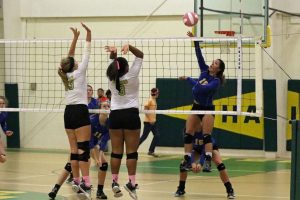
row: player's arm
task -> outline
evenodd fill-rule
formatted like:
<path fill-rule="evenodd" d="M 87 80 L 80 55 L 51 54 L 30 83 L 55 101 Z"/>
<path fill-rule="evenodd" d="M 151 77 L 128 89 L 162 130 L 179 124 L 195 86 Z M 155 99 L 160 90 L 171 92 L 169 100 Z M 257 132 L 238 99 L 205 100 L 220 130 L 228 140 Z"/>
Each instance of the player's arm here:
<path fill-rule="evenodd" d="M 110 54 L 110 59 L 113 60 L 117 58 L 117 48 L 114 46 L 105 46 L 106 53 L 107 52 L 111 53 Z"/>
<path fill-rule="evenodd" d="M 177 79 L 181 80 L 185 80 L 189 82 L 187 83 L 189 83 L 193 86 L 197 84 L 197 81 L 190 77 L 182 76 L 181 76 Z"/>
<path fill-rule="evenodd" d="M 8 115 L 7 112 L 1 112 L 0 116 L 1 126 L 1 127 L 3 131 L 6 136 L 10 136 L 14 133 L 12 131 L 8 130 L 8 127 L 6 122 L 7 116 Z"/>
<path fill-rule="evenodd" d="M 202 51 L 201 50 L 199 41 L 194 41 L 195 51 L 198 63 L 198 65 L 201 71 L 206 71 L 208 70 L 208 66 L 205 62 L 204 58 L 202 54 Z M 194 37 L 194 36 L 192 32 L 188 31 L 187 34 L 190 37 Z"/>
<path fill-rule="evenodd" d="M 82 60 L 82 64 L 80 65 L 80 69 L 81 71 L 85 71 L 88 65 L 89 57 L 90 59 L 91 49 L 91 32 L 90 28 L 85 25 L 85 24 L 81 22 L 82 27 L 86 30 L 86 40 L 84 48 L 83 56 Z"/>
<path fill-rule="evenodd" d="M 85 24 L 81 22 L 81 24 L 84 28 L 86 31 L 86 42 L 91 42 L 91 32 L 90 28 L 85 25 Z"/>
<path fill-rule="evenodd" d="M 77 30 L 77 28 L 72 27 L 70 28 L 73 33 L 73 38 L 68 54 L 69 57 L 74 57 L 75 53 L 76 46 L 78 38 L 80 34 L 80 31 Z"/>
<path fill-rule="evenodd" d="M 143 59 L 144 53 L 142 51 L 135 47 L 131 45 L 127 44 L 128 45 L 124 45 L 122 49 L 123 54 L 127 54 L 128 50 L 129 51 L 137 57 Z"/>

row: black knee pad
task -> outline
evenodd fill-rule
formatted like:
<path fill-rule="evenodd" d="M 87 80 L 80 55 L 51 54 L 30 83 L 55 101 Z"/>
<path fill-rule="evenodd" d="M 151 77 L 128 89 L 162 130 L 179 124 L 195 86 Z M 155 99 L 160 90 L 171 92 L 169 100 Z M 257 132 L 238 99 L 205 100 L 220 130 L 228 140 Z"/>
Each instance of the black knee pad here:
<path fill-rule="evenodd" d="M 212 143 L 212 139 L 210 134 L 204 134 L 203 136 L 203 140 L 204 144 L 211 143 Z"/>
<path fill-rule="evenodd" d="M 137 152 L 133 152 L 133 153 L 126 154 L 127 158 L 126 157 L 127 161 L 129 159 L 133 159 L 138 160 L 138 153 Z"/>
<path fill-rule="evenodd" d="M 78 154 L 75 154 L 71 153 L 70 155 L 70 159 L 71 161 L 74 160 L 78 161 L 79 157 L 78 159 Z"/>
<path fill-rule="evenodd" d="M 111 158 L 122 159 L 123 155 L 124 154 L 116 154 L 112 152 L 111 154 Z"/>
<path fill-rule="evenodd" d="M 186 169 L 185 171 L 183 163 L 180 163 L 179 170 L 180 168 L 180 172 L 186 172 Z"/>
<path fill-rule="evenodd" d="M 106 163 L 102 163 L 102 164 L 103 165 L 98 168 L 102 171 L 107 171 L 108 167 L 108 163 L 104 162 Z"/>
<path fill-rule="evenodd" d="M 226 169 L 224 164 L 222 163 L 217 166 L 217 167 L 219 171 L 221 171 Z"/>
<path fill-rule="evenodd" d="M 189 133 L 184 133 L 184 144 L 191 144 L 192 143 L 194 138 L 192 137 L 194 136 Z"/>
<path fill-rule="evenodd" d="M 78 160 L 81 161 L 88 162 L 88 161 L 90 157 L 89 141 L 85 141 L 83 142 L 79 142 L 77 143 L 78 149 L 79 150 L 83 151 L 83 153 L 79 154 L 78 155 Z"/>
<path fill-rule="evenodd" d="M 71 167 L 71 163 L 68 162 L 68 164 L 67 162 L 64 169 L 70 173 L 71 173 L 72 169 Z"/>

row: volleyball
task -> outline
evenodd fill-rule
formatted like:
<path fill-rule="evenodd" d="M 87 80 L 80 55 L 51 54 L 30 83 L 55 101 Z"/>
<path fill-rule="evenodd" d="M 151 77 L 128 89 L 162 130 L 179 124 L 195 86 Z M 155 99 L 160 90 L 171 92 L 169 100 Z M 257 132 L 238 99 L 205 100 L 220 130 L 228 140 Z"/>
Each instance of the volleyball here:
<path fill-rule="evenodd" d="M 183 21 L 186 26 L 191 27 L 197 24 L 197 23 L 199 19 L 198 15 L 196 13 L 192 12 L 189 12 L 185 13 L 183 17 Z"/>

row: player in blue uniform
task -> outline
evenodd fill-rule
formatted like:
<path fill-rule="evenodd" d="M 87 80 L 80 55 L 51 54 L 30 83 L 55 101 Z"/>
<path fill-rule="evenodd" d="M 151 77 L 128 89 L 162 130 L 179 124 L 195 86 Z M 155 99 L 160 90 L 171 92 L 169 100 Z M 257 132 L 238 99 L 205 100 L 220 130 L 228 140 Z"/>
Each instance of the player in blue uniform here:
<path fill-rule="evenodd" d="M 107 196 L 104 194 L 103 189 L 106 176 L 106 174 L 108 167 L 108 163 L 106 158 L 104 152 L 107 147 L 107 144 L 109 140 L 110 140 L 108 126 L 109 128 L 108 113 L 100 113 L 99 118 L 99 122 L 97 128 L 97 132 L 95 133 L 94 134 L 97 139 L 97 146 L 99 146 L 99 153 L 97 159 L 97 163 L 99 167 L 98 176 L 98 184 L 96 196 L 97 199 L 107 199 Z M 108 110 L 110 109 L 110 105 L 108 101 L 103 101 L 105 102 L 101 102 L 100 107 L 101 110 Z"/>
<path fill-rule="evenodd" d="M 8 114 L 7 112 L 0 112 L 0 121 L 1 127 L 3 131 L 3 132 L 6 136 L 10 136 L 14 133 L 12 131 L 8 130 L 7 124 L 6 122 Z M 4 163 L 6 160 L 6 153 L 4 149 L 4 145 L 1 139 L 0 140 L 0 163 Z M 4 96 L 0 96 L 0 108 L 5 108 L 7 105 L 7 100 Z"/>
<path fill-rule="evenodd" d="M 195 173 L 199 173 L 205 160 L 205 156 L 204 139 L 203 135 L 201 131 L 199 131 L 195 133 L 193 140 L 193 148 L 191 157 L 192 163 L 192 165 L 191 170 Z M 220 178 L 222 181 L 226 189 L 228 199 L 234 199 L 235 197 L 234 190 L 230 181 L 224 164 L 222 161 L 220 153 L 218 150 L 218 147 L 214 139 L 212 138 L 213 149 L 212 160 L 215 164 L 218 170 L 219 170 Z M 176 197 L 184 196 L 185 192 L 185 185 L 188 173 L 185 169 L 182 168 L 182 164 L 181 162 L 180 169 L 180 178 L 179 185 L 175 194 Z"/>
<path fill-rule="evenodd" d="M 213 60 L 212 64 L 209 66 L 206 64 L 204 59 L 199 45 L 199 41 L 195 41 L 195 50 L 198 62 L 199 67 L 201 71 L 200 77 L 196 80 L 190 77 L 183 76 L 179 77 L 179 80 L 186 80 L 193 86 L 192 91 L 194 101 L 193 103 L 192 110 L 214 110 L 213 101 L 213 96 L 216 92 L 219 87 L 224 83 L 224 74 L 225 66 L 224 62 L 220 59 Z M 206 153 L 203 171 L 210 172 L 211 170 L 212 146 L 211 137 L 211 133 L 213 128 L 214 120 L 214 116 L 210 114 L 204 114 L 199 115 L 189 115 L 186 122 L 186 131 L 184 137 L 184 146 L 185 154 L 183 162 L 183 167 L 188 171 L 191 167 L 191 154 L 193 146 L 192 144 L 193 138 L 196 128 L 200 123 L 202 124 L 203 138 Z M 193 33 L 189 32 L 186 34 L 190 37 L 193 37 Z"/>

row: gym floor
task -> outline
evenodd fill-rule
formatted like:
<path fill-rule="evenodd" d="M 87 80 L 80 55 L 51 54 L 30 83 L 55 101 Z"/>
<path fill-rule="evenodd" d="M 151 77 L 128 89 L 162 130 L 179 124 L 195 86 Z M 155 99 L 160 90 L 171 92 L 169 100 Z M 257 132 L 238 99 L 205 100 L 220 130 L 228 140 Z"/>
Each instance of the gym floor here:
<path fill-rule="evenodd" d="M 0 199 L 19 200 L 36 200 L 49 199 L 47 195 L 56 181 L 68 158 L 68 153 L 61 151 L 30 150 L 22 149 L 20 150 L 10 150 L 7 154 L 7 162 L 4 164 L 0 164 Z M 218 175 L 218 172 L 214 166 L 212 173 L 189 174 L 186 186 L 186 194 L 182 197 L 173 197 L 178 185 L 178 179 L 179 163 L 182 157 L 178 155 L 161 155 L 158 159 L 144 154 L 139 155 L 137 178 L 139 186 L 137 192 L 139 200 L 151 200 L 155 199 L 168 200 L 184 199 L 187 200 L 197 199 L 216 200 L 223 200 L 227 199 L 226 191 Z M 289 199 L 290 187 L 290 160 L 247 159 L 245 158 L 223 158 L 224 162 L 226 166 L 238 200 L 264 200 Z M 64 184 L 60 190 L 56 199 L 61 200 L 65 199 L 72 200 L 80 199 L 72 190 L 69 184 Z M 108 171 L 104 192 L 108 195 L 108 199 L 114 199 L 111 189 L 111 175 Z M 128 180 L 126 172 L 126 167 L 123 162 L 120 177 L 120 184 L 125 184 Z M 92 162 L 91 171 L 92 183 L 96 187 L 97 183 L 97 169 Z M 131 200 L 130 196 L 123 190 L 124 195 L 118 199 L 122 200 Z M 95 190 L 93 192 L 93 199 L 95 199 Z"/>

